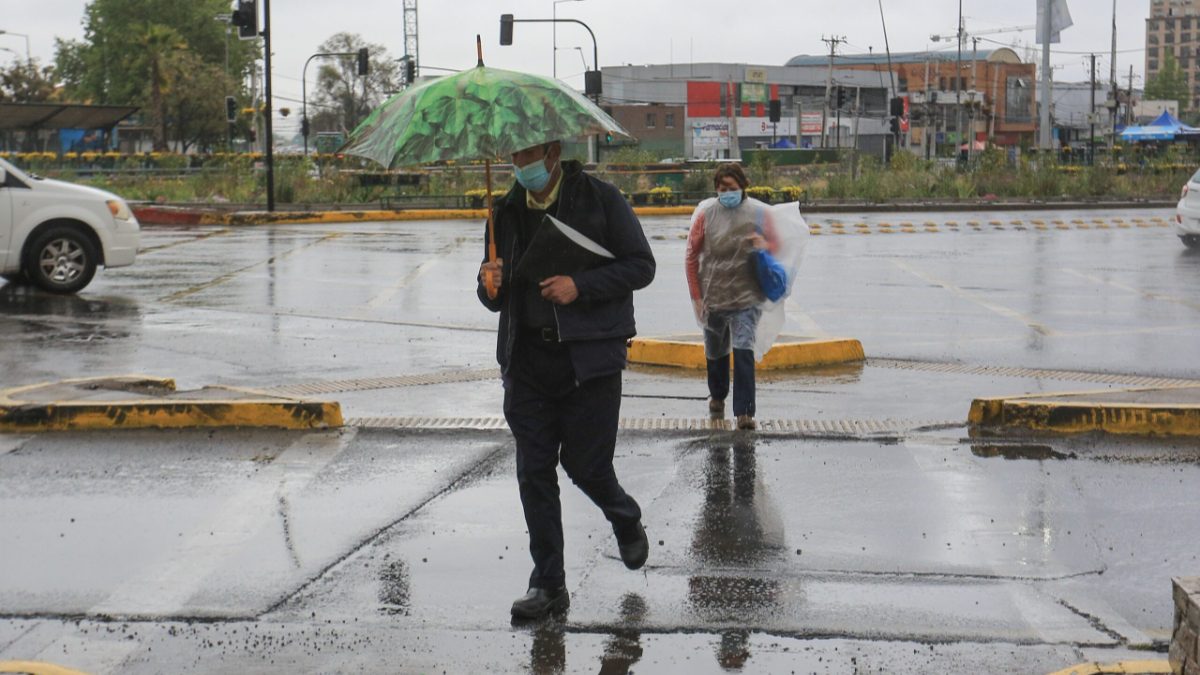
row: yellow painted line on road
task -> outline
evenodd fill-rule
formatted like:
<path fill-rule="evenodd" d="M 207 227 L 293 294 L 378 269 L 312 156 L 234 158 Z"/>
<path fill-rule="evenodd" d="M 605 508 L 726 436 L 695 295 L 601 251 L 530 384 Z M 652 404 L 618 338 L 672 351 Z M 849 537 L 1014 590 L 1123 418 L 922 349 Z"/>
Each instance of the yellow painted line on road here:
<path fill-rule="evenodd" d="M 342 237 L 345 233 L 334 233 L 317 240 L 282 253 L 266 260 L 226 274 L 210 281 L 158 299 L 161 302 L 173 302 L 211 288 L 229 281 L 247 272 L 270 265 L 314 246 Z"/>
<path fill-rule="evenodd" d="M 1141 228 L 1149 228 L 1153 226 L 1151 224 L 1143 223 L 1138 223 L 1138 227 Z"/>
<path fill-rule="evenodd" d="M 922 224 L 926 227 L 936 227 L 937 223 L 926 221 L 928 222 L 926 222 Z"/>
<path fill-rule="evenodd" d="M 1110 226 L 1106 224 L 1100 224 L 1102 225 L 1097 225 L 1097 229 L 1110 229 Z"/>
<path fill-rule="evenodd" d="M 927 232 L 936 233 L 940 231 L 937 227 L 926 227 L 925 230 Z"/>
<path fill-rule="evenodd" d="M 1100 219 L 1094 219 L 1093 218 L 1092 223 L 1096 224 L 1100 224 L 1105 222 L 1104 220 Z"/>
<path fill-rule="evenodd" d="M 909 222 L 902 222 L 900 227 L 909 227 L 909 228 L 913 227 L 913 224 Z"/>
<path fill-rule="evenodd" d="M 976 221 L 969 221 L 967 224 L 971 226 L 976 227 L 980 225 L 980 223 Z"/>
<path fill-rule="evenodd" d="M 1143 661 L 1126 661 L 1104 664 L 1094 662 L 1081 664 L 1049 674 L 1051 675 L 1166 675 L 1173 672 L 1168 660 L 1147 660 Z"/>
<path fill-rule="evenodd" d="M 1045 224 L 1043 220 L 1031 220 L 1031 223 L 1035 225 L 1043 225 Z"/>
<path fill-rule="evenodd" d="M 1084 230 L 1090 229 L 1089 225 L 1083 224 L 1085 225 L 1080 225 L 1076 226 L 1077 229 Z"/>
<path fill-rule="evenodd" d="M 45 662 L 7 660 L 0 662 L 0 673 L 7 673 L 33 675 L 90 675 L 84 671 Z"/>
<path fill-rule="evenodd" d="M 860 362 L 865 359 L 861 342 L 851 338 L 824 338 L 816 340 L 801 342 L 781 342 L 773 346 L 755 368 L 761 370 L 775 370 L 844 363 Z M 631 363 L 701 370 L 708 366 L 703 342 L 698 340 L 687 340 L 669 336 L 664 338 L 635 338 L 629 342 L 628 359 Z"/>
<path fill-rule="evenodd" d="M 1019 220 L 1015 220 L 1010 222 L 1010 224 L 1015 226 L 1024 224 L 1022 223 L 1024 222 Z"/>
<path fill-rule="evenodd" d="M 1122 223 L 1118 225 L 1119 228 L 1128 229 L 1132 226 L 1126 223 Z"/>
<path fill-rule="evenodd" d="M 902 232 L 907 233 L 914 233 L 916 232 L 915 228 L 907 227 L 902 229 Z"/>
<path fill-rule="evenodd" d="M 885 228 L 891 227 L 891 224 L 888 222 L 881 222 L 877 225 L 880 227 Z"/>
<path fill-rule="evenodd" d="M 949 221 L 945 223 L 948 226 L 953 227 L 957 227 L 958 223 L 955 221 Z"/>
<path fill-rule="evenodd" d="M 1134 223 L 1140 223 L 1144 222 L 1143 219 L 1139 218 L 1133 218 L 1132 221 Z"/>
<path fill-rule="evenodd" d="M 289 224 L 339 224 L 361 222 L 395 222 L 461 220 L 481 220 L 487 217 L 486 209 L 412 209 L 398 211 L 390 210 L 335 211 L 315 212 L 300 211 L 290 212 L 273 212 L 207 213 L 201 216 L 199 225 L 248 226 L 257 226 Z M 695 208 L 687 206 L 637 206 L 632 208 L 638 216 L 662 216 L 691 215 Z"/>
<path fill-rule="evenodd" d="M 1163 222 L 1159 222 L 1158 224 L 1157 222 L 1158 227 L 1171 227 L 1170 223 Z"/>
<path fill-rule="evenodd" d="M 1057 220 L 1052 220 L 1051 223 L 1055 225 L 1061 225 L 1065 223 L 1063 222 L 1065 221 L 1056 219 Z"/>
<path fill-rule="evenodd" d="M 1012 309 L 991 301 L 981 295 L 964 289 L 944 280 L 935 277 L 906 263 L 893 259 L 893 264 L 912 275 L 932 284 L 936 285 L 958 296 L 976 303 L 1002 316 L 1021 322 L 1037 333 L 1046 336 L 1056 336 L 1059 332 L 1045 326 L 1039 322 L 1027 317 Z"/>
<path fill-rule="evenodd" d="M 1050 230 L 1049 226 L 1043 225 L 1038 225 L 1037 224 L 1036 229 L 1041 230 Z M 1070 228 L 1064 225 L 1065 226 L 1058 226 L 1057 230 L 1058 229 L 1068 229 Z"/>

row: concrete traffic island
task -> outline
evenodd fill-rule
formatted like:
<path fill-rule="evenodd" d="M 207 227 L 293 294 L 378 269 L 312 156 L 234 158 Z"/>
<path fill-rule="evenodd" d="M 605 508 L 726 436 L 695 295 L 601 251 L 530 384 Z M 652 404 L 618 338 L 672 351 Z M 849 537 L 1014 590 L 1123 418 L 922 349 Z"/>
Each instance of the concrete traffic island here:
<path fill-rule="evenodd" d="M 337 428 L 343 424 L 339 403 L 291 397 L 235 387 L 211 386 L 192 391 L 177 391 L 173 380 L 136 376 L 119 376 L 70 380 L 25 386 L 0 392 L 0 432 L 72 431 L 145 428 L 216 428 L 220 427 L 306 429 Z"/>
<path fill-rule="evenodd" d="M 1200 436 L 1200 384 L 1180 386 L 1124 389 L 977 399 L 972 403 L 968 422 L 977 427 L 1003 428 L 1062 434 L 1076 434 L 1100 431 L 1113 434 L 1155 436 Z"/>
<path fill-rule="evenodd" d="M 865 360 L 863 348 L 859 340 L 848 338 L 820 338 L 784 335 L 779 338 L 776 343 L 756 366 L 757 370 L 775 370 L 861 362 Z M 702 336 L 696 334 L 633 339 L 629 342 L 628 361 L 633 364 L 694 369 L 705 369 L 707 365 Z"/>
<path fill-rule="evenodd" d="M 1169 653 L 1169 662 L 1174 675 L 1200 675 L 1200 577 L 1172 579 L 1175 608 L 1173 632 Z"/>

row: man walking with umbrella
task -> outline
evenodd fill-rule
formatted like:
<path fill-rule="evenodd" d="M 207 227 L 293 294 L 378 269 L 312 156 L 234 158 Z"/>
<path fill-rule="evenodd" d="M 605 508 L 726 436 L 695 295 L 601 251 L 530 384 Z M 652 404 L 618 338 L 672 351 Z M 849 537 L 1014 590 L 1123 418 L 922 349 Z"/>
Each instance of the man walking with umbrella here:
<path fill-rule="evenodd" d="M 551 142 L 515 151 L 512 156 L 517 182 L 495 205 L 493 230 L 498 257 L 480 268 L 478 297 L 489 310 L 500 313 L 497 352 L 505 388 L 504 413 L 515 438 L 518 481 L 534 565 L 526 595 L 513 602 L 512 616 L 532 620 L 569 607 L 564 568 L 564 543 L 557 470 L 560 463 L 570 478 L 601 510 L 612 525 L 621 559 L 630 570 L 642 568 L 649 554 L 639 504 L 623 490 L 613 468 L 627 340 L 635 334 L 633 292 L 646 287 L 654 279 L 656 264 L 640 223 L 616 187 L 587 174 L 578 161 L 561 161 L 561 143 Z M 612 253 L 612 260 L 602 266 L 534 282 L 514 273 L 547 214 L 554 217 Z M 487 288 L 490 275 L 495 292 L 494 297 Z"/>

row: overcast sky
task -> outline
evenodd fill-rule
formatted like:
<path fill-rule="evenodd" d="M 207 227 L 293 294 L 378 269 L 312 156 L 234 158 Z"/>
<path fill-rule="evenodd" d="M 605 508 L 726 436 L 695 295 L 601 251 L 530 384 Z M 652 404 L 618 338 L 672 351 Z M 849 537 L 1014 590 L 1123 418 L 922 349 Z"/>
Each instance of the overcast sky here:
<path fill-rule="evenodd" d="M 736 62 L 781 65 L 794 55 L 827 53 L 822 36 L 846 37 L 845 54 L 884 50 L 884 40 L 877 0 L 842 0 L 818 2 L 807 0 L 583 0 L 558 3 L 558 17 L 583 20 L 596 32 L 601 65 L 703 62 Z M 517 24 L 513 47 L 498 46 L 498 16 L 506 11 L 520 18 L 550 18 L 552 0 L 420 0 L 419 20 L 421 64 L 446 68 L 468 68 L 476 65 L 474 35 L 483 35 L 486 64 L 507 69 L 550 74 L 553 66 L 551 28 L 547 25 Z M 272 3 L 275 91 L 278 96 L 300 99 L 300 72 L 305 59 L 329 36 L 340 31 L 360 33 L 367 41 L 384 45 L 395 58 L 403 54 L 402 0 L 276 0 Z M 1068 0 L 1075 26 L 1065 31 L 1052 59 L 1058 81 L 1085 81 L 1089 75 L 1085 52 L 1100 52 L 1099 79 L 1107 81 L 1111 43 L 1112 0 Z M 85 0 L 0 0 L 0 30 L 29 34 L 33 57 L 48 61 L 53 58 L 54 37 L 79 38 Z M 929 42 L 931 33 L 954 33 L 958 8 L 957 0 L 883 0 L 892 51 L 910 51 L 942 46 Z M 1144 23 L 1150 0 L 1118 0 L 1118 69 L 1122 86 L 1132 64 L 1139 85 L 1144 68 Z M 963 0 L 967 32 L 1031 25 L 1035 22 L 1035 0 Z M 558 75 L 581 89 L 584 66 L 576 46 L 581 46 L 591 66 L 591 40 L 580 26 L 559 27 Z M 1035 34 L 1030 30 L 981 36 L 1008 45 L 1016 38 L 1031 44 Z M 0 46 L 24 54 L 24 39 L 0 34 Z M 980 49 L 996 47 L 994 42 L 980 41 Z M 0 50 L 0 60 L 14 55 Z M 289 128 L 294 117 L 279 126 Z"/>

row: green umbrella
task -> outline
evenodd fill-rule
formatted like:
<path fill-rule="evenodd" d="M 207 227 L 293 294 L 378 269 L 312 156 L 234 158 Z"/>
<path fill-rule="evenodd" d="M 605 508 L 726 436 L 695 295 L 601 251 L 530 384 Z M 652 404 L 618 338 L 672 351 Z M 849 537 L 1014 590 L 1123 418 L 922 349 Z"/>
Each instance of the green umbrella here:
<path fill-rule="evenodd" d="M 493 159 L 554 140 L 598 134 L 629 137 L 629 133 L 593 103 L 558 79 L 484 67 L 478 38 L 479 60 L 477 68 L 422 84 L 398 94 L 376 109 L 354 132 L 339 152 L 369 158 L 388 168 L 409 167 L 449 160 L 484 159 L 486 170 L 490 261 L 496 260 L 492 202 L 490 163 Z M 496 291 L 490 272 L 486 281 L 490 296 L 495 297 Z"/>
<path fill-rule="evenodd" d="M 630 136 L 620 125 L 593 103 L 561 81 L 551 78 L 485 67 L 481 66 L 451 76 L 431 81 L 398 94 L 378 108 L 355 130 L 340 152 L 365 157 L 389 168 L 411 167 L 449 160 L 493 159 L 550 141 L 599 134 Z"/>

